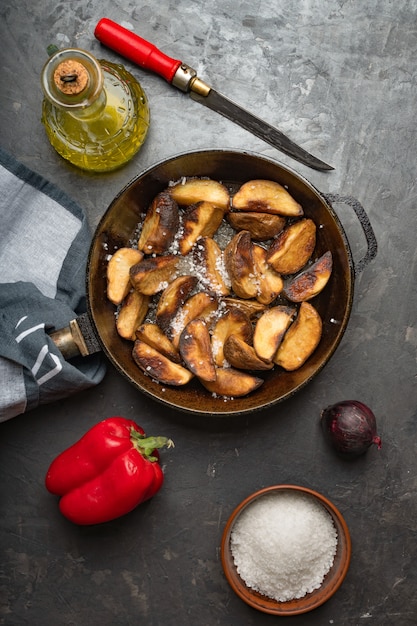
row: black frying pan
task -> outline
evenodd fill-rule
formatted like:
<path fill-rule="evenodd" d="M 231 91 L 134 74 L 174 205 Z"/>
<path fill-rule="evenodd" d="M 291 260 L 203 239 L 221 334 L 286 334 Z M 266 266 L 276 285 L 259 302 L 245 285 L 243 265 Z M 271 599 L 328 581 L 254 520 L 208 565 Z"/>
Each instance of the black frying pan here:
<path fill-rule="evenodd" d="M 176 409 L 204 416 L 248 413 L 273 405 L 294 395 L 316 376 L 329 361 L 341 341 L 349 320 L 352 307 L 355 277 L 376 254 L 376 240 L 367 216 L 360 204 L 353 199 L 336 196 L 324 196 L 305 179 L 290 169 L 270 159 L 250 153 L 226 150 L 208 150 L 191 152 L 170 158 L 153 166 L 133 179 L 113 200 L 96 229 L 89 255 L 87 280 L 88 312 L 102 349 L 120 373 L 128 379 L 137 389 L 158 401 Z M 132 358 L 132 342 L 123 340 L 117 333 L 115 325 L 115 306 L 106 298 L 106 269 L 109 253 L 120 247 L 128 245 L 143 214 L 155 196 L 172 182 L 186 176 L 210 177 L 234 189 L 250 179 L 266 179 L 275 181 L 286 187 L 291 195 L 303 206 L 305 216 L 312 218 L 318 227 L 315 258 L 330 249 L 333 256 L 333 270 L 331 278 L 323 291 L 312 302 L 323 319 L 323 336 L 317 349 L 301 368 L 293 372 L 286 372 L 277 367 L 272 371 L 261 374 L 265 382 L 259 389 L 245 397 L 226 401 L 222 398 L 214 397 L 195 380 L 183 387 L 169 387 L 155 382 L 138 368 Z M 364 230 L 368 246 L 367 254 L 354 266 L 349 244 L 341 224 L 331 205 L 332 201 L 341 201 L 353 207 Z"/>

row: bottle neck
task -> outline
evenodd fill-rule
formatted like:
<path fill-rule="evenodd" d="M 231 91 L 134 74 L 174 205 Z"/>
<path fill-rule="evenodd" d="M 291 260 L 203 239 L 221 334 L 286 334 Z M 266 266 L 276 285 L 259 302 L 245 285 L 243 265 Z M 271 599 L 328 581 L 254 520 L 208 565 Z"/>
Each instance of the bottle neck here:
<path fill-rule="evenodd" d="M 106 95 L 103 87 L 104 81 L 103 71 L 98 61 L 91 55 L 83 50 L 75 49 L 64 49 L 55 53 L 44 66 L 41 77 L 42 87 L 46 98 L 55 106 L 68 111 L 78 117 L 88 118 L 102 110 L 106 103 Z"/>

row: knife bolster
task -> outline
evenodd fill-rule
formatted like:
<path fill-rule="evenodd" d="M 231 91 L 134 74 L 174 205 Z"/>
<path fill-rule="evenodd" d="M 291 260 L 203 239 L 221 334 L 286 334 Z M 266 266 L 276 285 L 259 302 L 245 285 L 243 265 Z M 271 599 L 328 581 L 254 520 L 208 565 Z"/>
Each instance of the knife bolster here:
<path fill-rule="evenodd" d="M 197 72 L 192 68 L 186 64 L 181 63 L 174 75 L 172 81 L 172 85 L 176 87 L 185 92 L 189 91 L 191 82 L 197 77 Z"/>
<path fill-rule="evenodd" d="M 212 88 L 203 81 L 197 77 L 195 77 L 192 81 L 190 85 L 190 89 L 191 91 L 200 95 L 204 97 L 208 96 Z"/>
<path fill-rule="evenodd" d="M 197 73 L 193 68 L 183 63 L 181 63 L 174 75 L 172 81 L 172 85 L 185 92 L 192 91 L 202 96 L 207 96 L 211 89 L 209 85 L 208 85 L 198 78 Z"/>

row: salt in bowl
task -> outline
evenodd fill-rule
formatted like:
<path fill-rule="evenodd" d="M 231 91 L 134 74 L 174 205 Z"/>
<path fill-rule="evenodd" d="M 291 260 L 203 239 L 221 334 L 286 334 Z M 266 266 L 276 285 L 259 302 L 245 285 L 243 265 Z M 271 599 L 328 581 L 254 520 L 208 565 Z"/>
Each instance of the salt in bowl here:
<path fill-rule="evenodd" d="M 292 485 L 278 485 L 264 488 L 249 496 L 238 505 L 228 520 L 222 536 L 221 547 L 221 559 L 225 575 L 234 592 L 248 605 L 265 613 L 281 616 L 302 614 L 312 610 L 326 602 L 340 587 L 347 573 L 351 557 L 351 542 L 349 530 L 343 517 L 336 507 L 324 496 L 308 488 Z M 285 601 L 279 601 L 260 593 L 247 585 L 238 572 L 232 550 L 231 537 L 238 519 L 246 508 L 266 495 L 283 494 L 283 493 L 302 494 L 309 496 L 322 505 L 329 514 L 337 533 L 337 544 L 333 563 L 318 588 L 302 597 Z"/>

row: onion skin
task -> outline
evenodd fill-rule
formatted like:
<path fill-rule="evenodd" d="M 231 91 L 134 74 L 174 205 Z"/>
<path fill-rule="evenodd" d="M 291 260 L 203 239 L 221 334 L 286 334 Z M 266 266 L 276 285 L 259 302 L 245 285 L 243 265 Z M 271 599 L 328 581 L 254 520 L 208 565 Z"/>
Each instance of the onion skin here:
<path fill-rule="evenodd" d="M 373 443 L 380 449 L 382 445 L 381 439 L 377 434 L 376 419 L 374 414 L 368 406 L 358 401 L 346 400 L 329 406 L 321 412 L 321 425 L 325 438 L 332 447 L 340 454 L 347 457 L 354 457 L 364 454 Z"/>

